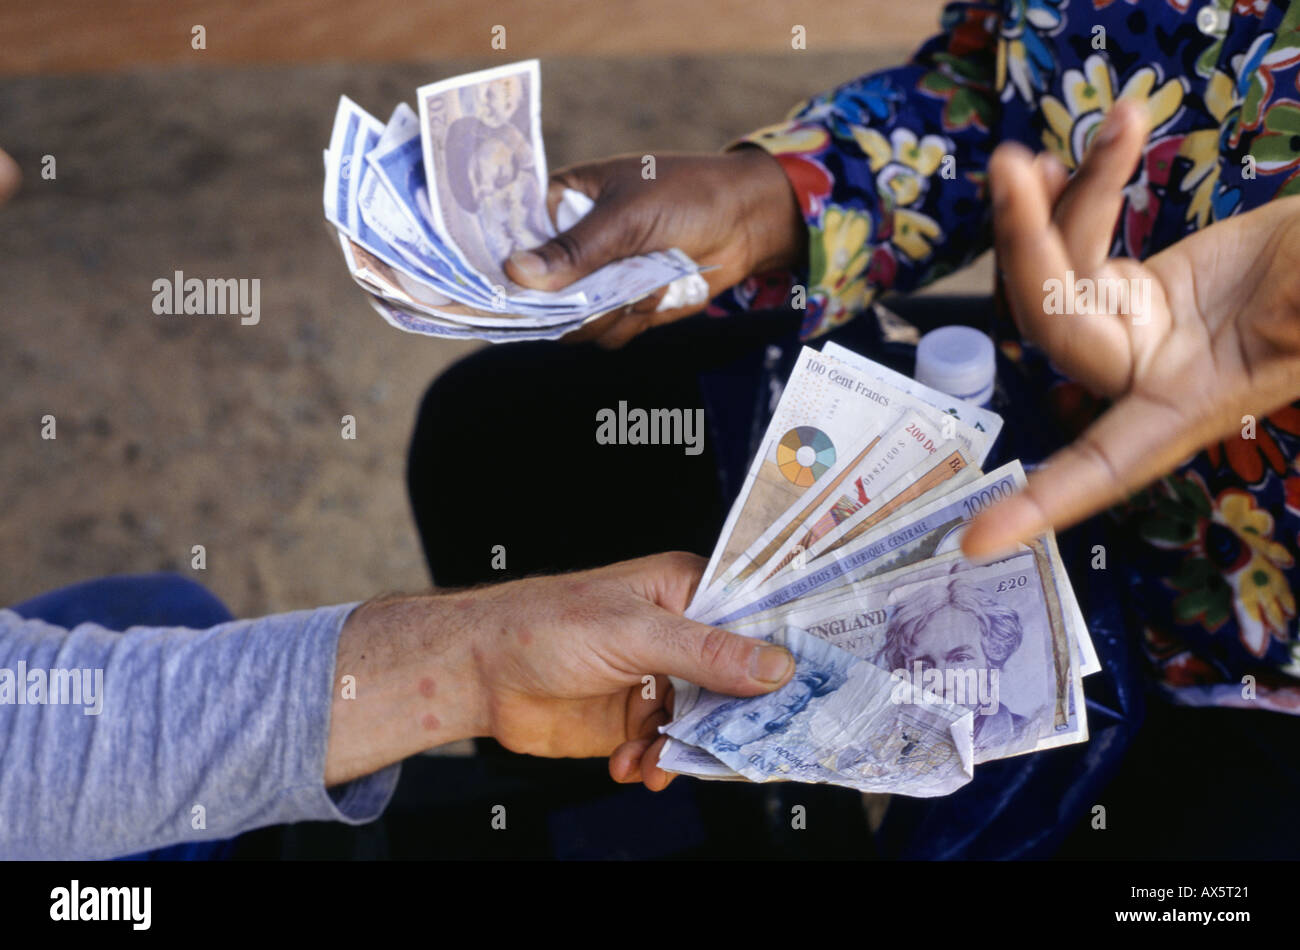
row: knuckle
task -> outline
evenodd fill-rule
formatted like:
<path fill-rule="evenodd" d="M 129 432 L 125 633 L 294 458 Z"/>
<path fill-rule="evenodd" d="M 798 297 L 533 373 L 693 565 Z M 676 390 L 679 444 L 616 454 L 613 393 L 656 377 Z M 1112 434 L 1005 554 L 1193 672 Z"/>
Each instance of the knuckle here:
<path fill-rule="evenodd" d="M 1127 481 L 1122 470 L 1105 445 L 1085 433 L 1076 443 L 1077 452 L 1082 459 L 1095 467 L 1118 495 L 1127 492 Z"/>
<path fill-rule="evenodd" d="M 552 258 L 571 267 L 578 267 L 582 259 L 582 250 L 577 240 L 569 232 L 564 232 L 552 239 L 546 246 Z"/>
<path fill-rule="evenodd" d="M 672 551 L 657 555 L 666 570 L 688 574 L 698 574 L 707 562 L 704 558 L 691 552 L 681 551 Z"/>
<path fill-rule="evenodd" d="M 701 659 L 707 668 L 714 669 L 719 669 L 723 667 L 730 661 L 736 658 L 737 648 L 732 635 L 718 628 L 711 628 L 702 639 L 699 646 Z"/>

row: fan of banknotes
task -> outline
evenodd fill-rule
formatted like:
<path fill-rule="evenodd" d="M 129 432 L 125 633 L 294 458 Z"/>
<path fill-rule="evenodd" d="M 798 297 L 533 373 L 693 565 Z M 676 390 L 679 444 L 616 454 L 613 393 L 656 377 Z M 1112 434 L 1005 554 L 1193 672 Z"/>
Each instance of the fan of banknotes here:
<path fill-rule="evenodd" d="M 921 797 L 947 795 L 971 780 L 978 763 L 1087 740 L 1081 678 L 1101 668 L 1052 533 L 993 563 L 973 563 L 960 554 L 960 536 L 971 517 L 1026 483 L 1018 461 L 986 473 L 980 469 L 1002 427 L 999 415 L 936 391 L 838 345 L 803 349 L 686 616 L 785 646 L 797 657 L 796 675 L 779 692 L 747 699 L 722 696 L 676 680 L 672 723 L 658 764 L 670 771 L 707 778 L 820 782 Z"/>
<path fill-rule="evenodd" d="M 503 263 L 515 250 L 534 248 L 556 234 L 546 204 L 548 176 L 540 125 L 540 80 L 538 64 L 535 59 L 426 85 L 417 90 L 418 112 L 400 103 L 385 126 L 346 97 L 341 98 L 325 160 L 324 210 L 327 221 L 335 226 L 346 262 L 355 280 L 368 292 L 371 305 L 391 324 L 406 331 L 435 336 L 496 341 L 557 338 L 588 321 L 669 286 L 669 305 L 704 302 L 708 287 L 692 260 L 676 249 L 616 261 L 559 291 L 543 292 L 516 285 L 503 273 Z M 561 228 L 567 228 L 592 206 L 588 197 L 567 190 L 556 215 Z"/>

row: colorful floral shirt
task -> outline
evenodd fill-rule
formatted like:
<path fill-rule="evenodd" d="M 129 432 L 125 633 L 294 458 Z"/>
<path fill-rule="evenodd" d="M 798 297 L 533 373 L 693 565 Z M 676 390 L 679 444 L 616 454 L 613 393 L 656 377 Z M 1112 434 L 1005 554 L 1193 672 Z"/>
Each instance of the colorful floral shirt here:
<path fill-rule="evenodd" d="M 1142 258 L 1219 219 L 1255 208 L 1278 196 L 1300 193 L 1300 2 L 1257 0 L 1010 0 L 948 5 L 942 17 L 943 33 L 925 44 L 908 64 L 858 78 L 801 105 L 789 119 L 746 137 L 778 158 L 792 182 L 810 231 L 807 273 L 752 278 L 718 299 L 723 310 L 786 304 L 794 284 L 806 287 L 805 339 L 842 325 L 884 290 L 914 290 L 960 267 L 991 246 L 985 165 L 994 146 L 1009 139 L 1052 152 L 1074 169 L 1110 105 L 1122 97 L 1145 105 L 1152 132 L 1137 172 L 1127 187 L 1112 253 Z M 1173 699 L 1194 704 L 1259 706 L 1300 714 L 1300 657 L 1294 592 L 1300 579 L 1300 407 L 1300 402 L 1260 420 L 1254 438 L 1234 437 L 1203 452 L 1184 468 L 1143 491 L 1115 514 L 1141 539 L 1137 597 L 1144 648 Z M 1045 403 L 1060 410 L 1063 443 L 1101 408 L 1078 387 L 1044 371 Z M 1036 359 L 1008 327 L 1002 351 L 1027 369 Z"/>

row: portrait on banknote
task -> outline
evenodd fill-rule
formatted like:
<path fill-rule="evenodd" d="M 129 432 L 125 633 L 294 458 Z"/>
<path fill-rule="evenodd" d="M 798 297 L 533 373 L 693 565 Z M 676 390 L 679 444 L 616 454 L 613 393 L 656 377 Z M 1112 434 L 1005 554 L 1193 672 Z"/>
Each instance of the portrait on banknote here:
<path fill-rule="evenodd" d="M 976 761 L 1007 756 L 1033 748 L 1040 736 L 1052 732 L 1051 664 L 1049 620 L 1038 590 L 1039 581 L 1032 554 L 1026 552 L 993 570 L 967 570 L 898 587 L 888 595 L 889 618 L 875 665 L 907 678 L 926 691 L 936 686 L 946 702 L 972 709 Z"/>
<path fill-rule="evenodd" d="M 474 115 L 454 120 L 447 129 L 448 181 L 452 196 L 461 210 L 477 216 L 483 227 L 482 236 L 490 252 L 498 259 L 504 259 L 517 248 L 529 248 L 548 237 L 544 220 L 539 217 L 545 206 L 533 170 L 532 155 L 526 140 L 512 124 L 491 126 Z"/>
<path fill-rule="evenodd" d="M 425 175 L 436 190 L 430 193 L 432 211 L 443 231 L 458 245 L 474 267 L 495 281 L 505 280 L 499 264 L 517 249 L 529 249 L 545 242 L 553 232 L 546 206 L 546 162 L 541 148 L 536 63 L 531 62 L 480 75 L 477 82 L 433 84 L 420 90 L 420 115 L 425 128 Z"/>
<path fill-rule="evenodd" d="M 827 669 L 808 669 L 798 671 L 789 683 L 779 691 L 750 701 L 740 700 L 722 704 L 700 723 L 697 734 L 700 739 L 710 742 L 718 751 L 737 751 L 761 739 L 786 731 L 795 717 L 807 710 L 812 699 L 827 695 L 845 682 L 845 671 L 834 667 Z M 738 709 L 744 703 L 744 710 Z"/>

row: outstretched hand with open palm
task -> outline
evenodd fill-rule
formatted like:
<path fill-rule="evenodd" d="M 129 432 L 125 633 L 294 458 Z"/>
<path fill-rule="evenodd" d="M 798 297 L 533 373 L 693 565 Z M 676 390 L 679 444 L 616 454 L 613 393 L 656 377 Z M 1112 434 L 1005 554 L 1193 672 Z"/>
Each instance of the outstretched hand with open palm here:
<path fill-rule="evenodd" d="M 1125 186 L 1138 161 L 1147 132 L 1143 112 L 1122 101 L 1113 108 L 1076 173 L 1067 182 L 1061 165 L 1010 143 L 997 148 L 990 164 L 996 246 L 1013 315 L 1024 337 L 1042 348 L 1062 373 L 1115 402 L 1089 429 L 1030 476 L 1026 490 L 988 509 L 972 523 L 963 543 L 968 556 L 989 556 L 1051 528 L 1065 528 L 1121 500 L 1175 468 L 1201 448 L 1240 429 L 1244 415 L 1262 416 L 1300 397 L 1300 196 L 1279 199 L 1253 211 L 1213 224 L 1144 261 L 1107 258 Z M 1150 294 L 1146 313 L 1048 313 L 1046 282 L 1054 278 L 1067 283 L 1067 271 L 1097 283 L 1117 279 L 1146 281 Z"/>

